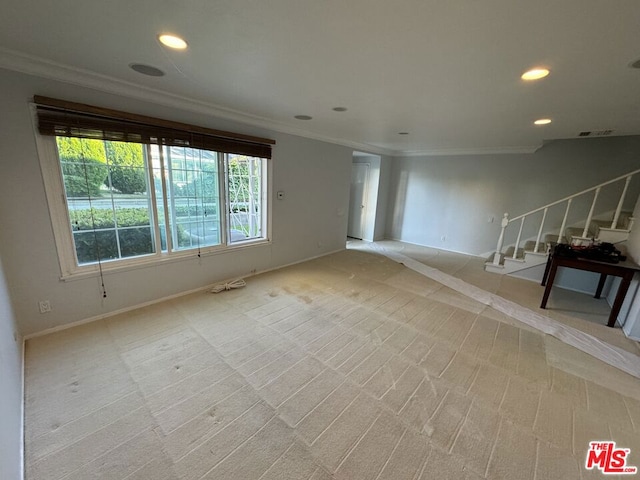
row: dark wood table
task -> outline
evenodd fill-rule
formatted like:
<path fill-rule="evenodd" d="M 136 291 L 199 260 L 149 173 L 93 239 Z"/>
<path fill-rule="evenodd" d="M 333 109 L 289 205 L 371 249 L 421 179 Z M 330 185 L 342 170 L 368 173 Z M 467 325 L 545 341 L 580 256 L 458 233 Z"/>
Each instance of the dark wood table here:
<path fill-rule="evenodd" d="M 611 263 L 582 258 L 574 258 L 550 253 L 546 268 L 543 276 L 542 285 L 546 286 L 540 307 L 544 309 L 546 305 L 556 275 L 557 267 L 563 267 L 600 273 L 600 279 L 594 297 L 600 298 L 604 285 L 608 275 L 622 277 L 608 321 L 607 326 L 614 327 L 617 318 L 635 272 L 640 271 L 640 266 L 628 260 L 623 262 L 615 263 Z"/>

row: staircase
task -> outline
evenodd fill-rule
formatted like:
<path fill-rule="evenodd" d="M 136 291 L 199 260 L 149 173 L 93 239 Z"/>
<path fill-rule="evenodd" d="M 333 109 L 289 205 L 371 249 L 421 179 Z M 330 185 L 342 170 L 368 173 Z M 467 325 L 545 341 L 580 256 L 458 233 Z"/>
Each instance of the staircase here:
<path fill-rule="evenodd" d="M 495 253 L 489 258 L 485 265 L 486 271 L 502 274 L 510 274 L 535 267 L 546 263 L 550 246 L 557 243 L 569 243 L 575 245 L 586 245 L 603 242 L 619 244 L 627 240 L 633 224 L 632 213 L 623 211 L 623 206 L 632 177 L 640 171 L 639 169 L 624 175 L 512 218 L 506 212 L 501 223 L 501 229 Z M 601 192 L 606 192 L 611 203 L 612 189 L 621 189 L 614 211 L 613 205 L 597 205 Z M 572 211 L 572 206 L 577 205 L 581 207 L 590 206 L 587 214 L 580 215 Z M 507 239 L 514 237 L 515 241 L 509 245 Z M 604 211 L 598 212 L 597 207 Z"/>

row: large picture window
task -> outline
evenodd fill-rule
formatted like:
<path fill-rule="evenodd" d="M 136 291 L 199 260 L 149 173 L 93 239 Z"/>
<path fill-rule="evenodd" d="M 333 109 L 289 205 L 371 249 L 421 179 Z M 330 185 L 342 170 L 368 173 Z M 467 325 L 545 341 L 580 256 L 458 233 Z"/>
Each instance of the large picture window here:
<path fill-rule="evenodd" d="M 36 97 L 38 124 L 44 151 L 43 169 L 64 276 L 104 268 L 114 268 L 166 258 L 195 254 L 199 255 L 267 240 L 267 165 L 272 141 L 231 134 L 178 124 L 180 129 L 167 128 L 168 121 L 144 118 L 131 122 L 132 115 L 92 107 Z M 56 201 L 60 194 L 64 200 L 63 206 Z"/>

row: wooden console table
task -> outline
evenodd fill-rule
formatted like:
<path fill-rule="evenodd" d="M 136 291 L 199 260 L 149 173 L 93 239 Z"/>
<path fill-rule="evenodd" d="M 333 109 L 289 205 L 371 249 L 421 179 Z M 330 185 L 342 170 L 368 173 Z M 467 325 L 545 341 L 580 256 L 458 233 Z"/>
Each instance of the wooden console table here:
<path fill-rule="evenodd" d="M 640 271 L 640 266 L 630 261 L 626 261 L 617 263 L 610 263 L 581 258 L 574 258 L 563 256 L 550 254 L 541 285 L 546 286 L 540 307 L 544 309 L 546 305 L 556 275 L 557 267 L 564 267 L 593 272 L 600 273 L 600 279 L 594 297 L 600 298 L 606 279 L 608 275 L 622 277 L 608 321 L 607 326 L 614 327 L 616 321 L 632 279 L 636 271 Z"/>

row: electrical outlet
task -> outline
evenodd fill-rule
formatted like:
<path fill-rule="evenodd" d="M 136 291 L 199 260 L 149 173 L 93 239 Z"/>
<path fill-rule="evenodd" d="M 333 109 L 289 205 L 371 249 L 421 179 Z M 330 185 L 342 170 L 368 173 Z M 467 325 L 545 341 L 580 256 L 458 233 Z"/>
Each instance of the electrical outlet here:
<path fill-rule="evenodd" d="M 51 308 L 50 301 L 48 300 L 44 300 L 39 302 L 39 309 L 41 314 L 47 313 L 51 312 Z"/>

